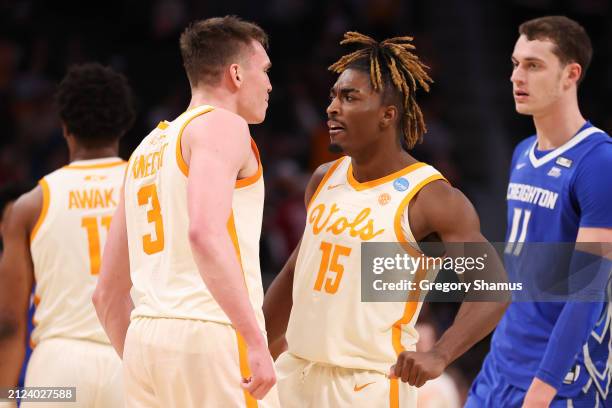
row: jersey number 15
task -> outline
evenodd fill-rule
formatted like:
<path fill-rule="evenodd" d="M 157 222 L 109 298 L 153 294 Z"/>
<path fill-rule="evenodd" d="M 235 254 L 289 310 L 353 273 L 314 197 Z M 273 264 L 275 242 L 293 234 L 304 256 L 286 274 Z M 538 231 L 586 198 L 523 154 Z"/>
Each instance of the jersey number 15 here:
<path fill-rule="evenodd" d="M 322 257 L 320 266 L 314 286 L 314 290 L 319 291 L 323 290 L 323 283 L 325 279 L 325 284 L 324 288 L 326 293 L 334 294 L 337 292 L 344 270 L 344 266 L 337 261 L 340 256 L 349 256 L 351 252 L 351 248 L 340 245 L 334 245 L 328 242 L 322 241 L 319 249 L 322 251 Z M 324 279 L 329 272 L 333 272 L 335 276 Z"/>

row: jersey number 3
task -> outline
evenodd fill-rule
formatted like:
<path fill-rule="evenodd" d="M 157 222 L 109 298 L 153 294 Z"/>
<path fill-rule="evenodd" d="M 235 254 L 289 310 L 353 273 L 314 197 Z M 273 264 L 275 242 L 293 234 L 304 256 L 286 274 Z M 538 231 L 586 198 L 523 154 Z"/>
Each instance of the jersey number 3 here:
<path fill-rule="evenodd" d="M 328 242 L 322 241 L 320 247 L 322 253 L 322 257 L 320 266 L 314 286 L 314 290 L 321 291 L 323 287 L 323 283 L 328 271 L 332 272 L 336 275 L 326 279 L 324 288 L 327 293 L 334 294 L 337 292 L 344 270 L 344 266 L 337 261 L 340 256 L 349 256 L 351 252 L 351 248 L 339 245 L 334 245 Z"/>
<path fill-rule="evenodd" d="M 164 247 L 164 234 L 161 210 L 155 184 L 149 184 L 140 188 L 137 193 L 138 203 L 141 206 L 148 205 L 150 201 L 152 208 L 147 213 L 147 219 L 149 223 L 154 223 L 155 229 L 155 240 L 153 240 L 151 234 L 145 234 L 142 238 L 144 252 L 150 255 L 162 251 Z"/>

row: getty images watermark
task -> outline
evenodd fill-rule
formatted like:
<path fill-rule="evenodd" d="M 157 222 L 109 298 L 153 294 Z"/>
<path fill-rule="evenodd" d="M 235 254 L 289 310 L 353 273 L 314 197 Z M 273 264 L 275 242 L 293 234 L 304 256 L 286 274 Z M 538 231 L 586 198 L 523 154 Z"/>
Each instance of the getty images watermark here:
<path fill-rule="evenodd" d="M 500 282 L 488 282 L 483 279 L 477 279 L 471 282 L 437 282 L 426 278 L 414 280 L 417 271 L 430 271 L 451 270 L 460 275 L 468 271 L 485 271 L 488 254 L 477 257 L 428 257 L 422 254 L 417 257 L 405 254 L 397 254 L 392 257 L 375 257 L 372 261 L 372 272 L 376 275 L 380 275 L 390 271 L 402 271 L 408 274 L 408 278 L 387 282 L 382 277 L 373 281 L 373 289 L 377 291 L 414 291 L 419 290 L 424 291 L 437 290 L 445 293 L 460 291 L 467 293 L 471 290 L 495 290 L 502 291 L 523 289 L 522 283 Z"/>
<path fill-rule="evenodd" d="M 519 252 L 514 248 L 508 252 L 508 243 L 426 243 L 407 250 L 404 243 L 362 243 L 361 254 L 361 297 L 364 302 L 404 301 L 408 300 L 433 302 L 474 301 L 528 301 L 601 301 L 609 299 L 610 294 L 603 289 L 610 286 L 610 264 L 601 261 L 602 257 L 594 257 L 590 265 L 578 267 L 580 280 L 572 279 L 578 272 L 573 270 L 577 253 L 574 244 L 558 243 L 545 243 L 523 244 Z"/>

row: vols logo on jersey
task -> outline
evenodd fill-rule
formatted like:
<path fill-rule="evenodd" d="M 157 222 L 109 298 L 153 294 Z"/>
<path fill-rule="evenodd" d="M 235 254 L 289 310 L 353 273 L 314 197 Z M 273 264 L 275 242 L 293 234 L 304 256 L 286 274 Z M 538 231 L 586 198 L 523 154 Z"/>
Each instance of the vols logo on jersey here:
<path fill-rule="evenodd" d="M 396 190 L 402 192 L 402 191 L 406 191 L 409 187 L 409 181 L 406 179 L 402 177 L 400 177 L 394 181 L 393 185 Z"/>

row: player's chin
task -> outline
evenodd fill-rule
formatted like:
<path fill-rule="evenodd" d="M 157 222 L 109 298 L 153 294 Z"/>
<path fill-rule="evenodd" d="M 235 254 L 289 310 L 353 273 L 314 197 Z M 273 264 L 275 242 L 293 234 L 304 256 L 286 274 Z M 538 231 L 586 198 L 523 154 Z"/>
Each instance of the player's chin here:
<path fill-rule="evenodd" d="M 263 113 L 255 114 L 246 122 L 249 124 L 258 124 L 263 123 L 266 117 L 266 112 L 264 111 Z"/>
<path fill-rule="evenodd" d="M 332 153 L 339 153 L 346 152 L 347 147 L 341 137 L 335 137 L 330 135 L 330 143 L 328 147 L 328 151 Z"/>
<path fill-rule="evenodd" d="M 344 151 L 343 147 L 339 144 L 337 143 L 331 142 L 328 147 L 328 151 L 331 153 L 338 154 L 345 152 Z"/>
<path fill-rule="evenodd" d="M 330 153 L 339 154 L 350 155 L 352 151 L 353 153 L 354 147 L 354 146 L 350 143 L 345 142 L 347 141 L 341 140 L 335 140 L 331 139 L 329 144 L 328 146 L 328 150 Z"/>
<path fill-rule="evenodd" d="M 520 103 L 516 103 L 515 101 L 515 111 L 516 109 L 517 113 L 527 115 L 531 115 L 533 114 L 533 110 L 528 106 L 526 104 Z"/>

